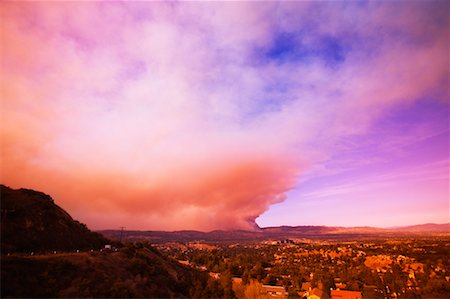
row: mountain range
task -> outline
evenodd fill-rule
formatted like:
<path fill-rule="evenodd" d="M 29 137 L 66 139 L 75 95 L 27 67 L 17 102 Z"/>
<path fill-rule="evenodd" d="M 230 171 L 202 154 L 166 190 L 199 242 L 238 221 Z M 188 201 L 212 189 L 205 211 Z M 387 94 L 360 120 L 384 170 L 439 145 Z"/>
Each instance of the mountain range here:
<path fill-rule="evenodd" d="M 170 231 L 148 231 L 130 230 L 123 233 L 117 230 L 104 230 L 98 232 L 110 238 L 117 240 L 122 233 L 124 240 L 132 241 L 143 240 L 147 240 L 151 242 L 182 241 L 186 242 L 193 241 L 244 241 L 273 239 L 306 238 L 336 239 L 351 238 L 357 239 L 364 238 L 375 238 L 398 237 L 414 235 L 419 236 L 450 236 L 450 223 L 442 224 L 425 224 L 392 228 L 360 227 L 342 227 L 320 226 L 286 226 L 259 228 L 251 231 L 243 230 L 216 230 L 208 232 L 204 232 L 192 230 Z"/>

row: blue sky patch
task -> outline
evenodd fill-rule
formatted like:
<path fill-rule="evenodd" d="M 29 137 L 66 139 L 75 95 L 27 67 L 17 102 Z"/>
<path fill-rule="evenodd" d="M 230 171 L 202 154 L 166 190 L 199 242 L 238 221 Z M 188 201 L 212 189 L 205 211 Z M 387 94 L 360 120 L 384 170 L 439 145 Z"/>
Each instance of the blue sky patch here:
<path fill-rule="evenodd" d="M 274 36 L 272 44 L 258 55 L 264 60 L 269 61 L 274 61 L 280 63 L 290 63 L 294 62 L 301 63 L 308 63 L 314 61 L 321 61 L 328 65 L 334 65 L 339 64 L 345 61 L 346 56 L 350 49 L 350 47 L 346 45 L 338 38 L 330 36 L 322 36 L 306 43 L 304 36 L 306 35 L 281 32 Z"/>

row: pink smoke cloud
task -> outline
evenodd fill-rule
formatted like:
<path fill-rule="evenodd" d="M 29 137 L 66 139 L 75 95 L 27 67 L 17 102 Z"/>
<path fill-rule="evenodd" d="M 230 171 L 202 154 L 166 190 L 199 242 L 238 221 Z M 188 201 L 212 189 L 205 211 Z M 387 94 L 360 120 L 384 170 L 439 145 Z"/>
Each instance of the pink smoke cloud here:
<path fill-rule="evenodd" d="M 319 13 L 315 7 L 307 4 L 195 3 L 176 4 L 154 3 L 137 3 L 108 5 L 97 3 L 2 3 L 2 58 L 1 139 L 2 183 L 15 187 L 26 187 L 48 192 L 64 209 L 94 228 L 125 227 L 146 229 L 183 229 L 250 228 L 251 222 L 273 204 L 281 201 L 298 182 L 302 171 L 329 157 L 335 142 L 351 134 L 364 134 L 376 118 L 397 103 L 411 102 L 431 90 L 440 90 L 448 75 L 447 41 L 445 31 L 437 24 L 428 24 L 425 31 L 421 25 L 429 15 L 419 9 L 402 9 L 395 21 L 383 16 L 389 7 L 377 6 L 367 11 L 356 11 L 357 19 L 363 26 L 355 27 L 353 17 L 340 22 L 333 5 Z M 318 41 L 313 36 L 333 35 L 337 38 L 354 35 L 364 40 L 377 36 L 376 27 L 383 23 L 387 32 L 403 29 L 419 45 L 413 46 L 388 35 L 378 43 L 377 52 L 368 57 L 365 49 L 350 51 L 340 65 L 330 68 L 318 57 L 308 58 L 308 63 L 286 63 L 259 57 L 265 48 L 275 46 L 274 37 L 278 31 L 294 32 L 315 18 L 333 20 L 332 25 L 316 24 L 312 37 L 302 36 L 302 46 L 315 48 Z M 267 91 L 272 82 L 288 84 L 287 91 Z M 280 17 L 273 17 L 274 10 Z"/>

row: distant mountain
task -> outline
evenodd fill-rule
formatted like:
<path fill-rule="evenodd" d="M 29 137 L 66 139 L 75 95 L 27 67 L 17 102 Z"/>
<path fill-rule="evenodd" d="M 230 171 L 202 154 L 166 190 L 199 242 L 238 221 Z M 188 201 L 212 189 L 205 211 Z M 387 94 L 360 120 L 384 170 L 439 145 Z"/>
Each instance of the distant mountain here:
<path fill-rule="evenodd" d="M 450 231 L 450 223 L 442 224 L 426 223 L 428 224 L 423 224 L 403 227 L 391 228 L 388 230 L 403 232 L 411 232 L 418 233 L 416 232 L 429 233 L 449 233 Z"/>
<path fill-rule="evenodd" d="M 332 239 L 353 238 L 371 238 L 397 236 L 403 236 L 411 234 L 418 235 L 450 235 L 450 224 L 426 224 L 395 228 L 355 227 L 339 227 L 317 226 L 285 226 L 261 228 L 249 231 L 241 230 L 231 230 L 229 231 L 217 230 L 209 232 L 193 231 L 192 230 L 186 231 L 125 231 L 125 239 L 129 241 L 147 240 L 153 242 L 180 241 L 186 242 L 195 241 L 211 241 L 224 242 L 257 240 L 296 238 L 328 238 Z M 117 230 L 105 230 L 99 232 L 108 237 L 114 239 L 118 239 L 121 232 Z"/>
<path fill-rule="evenodd" d="M 262 228 L 261 231 L 265 234 L 291 234 L 295 235 L 300 234 L 302 235 L 307 234 L 325 234 L 332 233 L 335 229 L 334 227 L 320 226 L 280 226 L 278 227 L 272 227 Z"/>
<path fill-rule="evenodd" d="M 363 226 L 365 227 L 340 227 L 318 226 L 292 226 L 270 227 L 261 229 L 265 234 L 270 233 L 275 233 L 280 234 L 287 233 L 293 235 L 303 235 L 308 234 L 325 235 L 354 234 L 387 234 L 404 233 L 427 234 L 446 233 L 450 234 L 450 223 L 444 224 L 433 224 L 425 224 L 401 227 L 389 228 L 382 228 Z"/>
<path fill-rule="evenodd" d="M 226 231 L 218 230 L 209 232 L 193 231 L 188 230 L 168 232 L 164 231 L 143 231 L 129 230 L 124 232 L 123 233 L 123 239 L 128 242 L 140 241 L 145 240 L 154 243 L 169 241 L 177 241 L 188 242 L 197 240 L 220 241 L 246 241 L 256 239 L 262 239 L 266 236 L 260 232 L 240 230 L 230 231 Z M 104 230 L 99 232 L 105 236 L 112 239 L 119 240 L 121 232 L 117 230 Z"/>
<path fill-rule="evenodd" d="M 1 214 L 1 247 L 2 253 L 22 251 L 39 251 L 89 249 L 99 248 L 106 244 L 111 242 L 101 235 L 91 231 L 83 224 L 75 220 L 66 212 L 54 203 L 53 199 L 48 194 L 27 189 L 21 189 L 15 190 L 0 184 Z"/>

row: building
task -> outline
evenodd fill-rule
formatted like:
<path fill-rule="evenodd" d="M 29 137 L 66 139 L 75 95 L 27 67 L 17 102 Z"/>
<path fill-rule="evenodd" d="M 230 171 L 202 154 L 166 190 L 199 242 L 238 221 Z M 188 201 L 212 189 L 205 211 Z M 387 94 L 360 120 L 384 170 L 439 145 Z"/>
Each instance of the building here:
<path fill-rule="evenodd" d="M 346 284 L 339 282 L 337 283 L 335 283 L 336 289 L 344 289 L 348 286 Z"/>
<path fill-rule="evenodd" d="M 361 292 L 357 291 L 341 290 L 331 290 L 331 299 L 362 299 L 362 295 Z"/>
<path fill-rule="evenodd" d="M 209 276 L 215 279 L 220 279 L 220 273 L 210 272 L 209 271 Z"/>
<path fill-rule="evenodd" d="M 311 289 L 311 282 L 303 282 L 301 288 L 306 291 L 310 291 Z"/>
<path fill-rule="evenodd" d="M 307 299 L 328 299 L 330 298 L 327 293 L 322 290 L 318 288 L 315 288 L 308 292 Z"/>
<path fill-rule="evenodd" d="M 288 296 L 288 294 L 283 286 L 282 286 L 262 285 L 263 292 L 268 294 L 268 298 L 273 298 L 273 299 L 277 298 L 282 299 L 286 299 Z"/>

